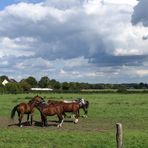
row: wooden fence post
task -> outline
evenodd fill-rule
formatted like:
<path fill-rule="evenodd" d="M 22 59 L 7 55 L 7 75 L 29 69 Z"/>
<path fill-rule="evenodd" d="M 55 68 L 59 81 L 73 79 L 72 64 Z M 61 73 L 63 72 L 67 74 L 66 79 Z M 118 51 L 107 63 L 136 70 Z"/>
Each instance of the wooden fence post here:
<path fill-rule="evenodd" d="M 117 148 L 122 148 L 123 146 L 123 131 L 122 124 L 120 123 L 116 123 L 116 136 Z"/>

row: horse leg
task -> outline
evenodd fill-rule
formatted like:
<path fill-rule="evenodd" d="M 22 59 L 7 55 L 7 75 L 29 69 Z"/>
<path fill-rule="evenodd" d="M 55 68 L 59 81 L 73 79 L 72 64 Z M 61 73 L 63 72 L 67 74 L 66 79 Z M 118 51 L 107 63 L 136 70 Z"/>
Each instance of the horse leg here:
<path fill-rule="evenodd" d="M 41 116 L 41 121 L 43 127 L 44 125 L 44 117 L 42 113 L 40 114 Z"/>
<path fill-rule="evenodd" d="M 48 126 L 47 120 L 47 116 L 46 116 L 41 113 L 41 118 L 43 127 L 44 126 Z"/>
<path fill-rule="evenodd" d="M 79 113 L 79 109 L 76 113 L 75 111 L 75 118 L 74 122 L 75 124 L 78 123 L 78 117 L 80 116 Z"/>
<path fill-rule="evenodd" d="M 47 118 L 48 117 L 44 116 L 44 125 L 47 126 L 48 126 Z"/>
<path fill-rule="evenodd" d="M 28 126 L 30 124 L 29 121 L 29 112 L 27 115 L 27 120 Z"/>
<path fill-rule="evenodd" d="M 33 122 L 33 113 L 31 113 L 31 126 Z"/>
<path fill-rule="evenodd" d="M 68 117 L 64 111 L 63 116 L 64 114 L 64 118 Z"/>
<path fill-rule="evenodd" d="M 19 126 L 22 127 L 21 122 L 22 122 L 23 114 L 22 112 L 20 115 L 19 113 Z"/>
<path fill-rule="evenodd" d="M 81 117 L 87 118 L 87 112 L 88 112 L 86 108 L 87 107 L 83 107 L 84 115 Z"/>
<path fill-rule="evenodd" d="M 59 124 L 56 126 L 60 128 L 60 126 L 61 128 L 64 120 L 64 119 L 62 115 L 63 114 L 59 114 L 58 116 L 59 120 Z"/>

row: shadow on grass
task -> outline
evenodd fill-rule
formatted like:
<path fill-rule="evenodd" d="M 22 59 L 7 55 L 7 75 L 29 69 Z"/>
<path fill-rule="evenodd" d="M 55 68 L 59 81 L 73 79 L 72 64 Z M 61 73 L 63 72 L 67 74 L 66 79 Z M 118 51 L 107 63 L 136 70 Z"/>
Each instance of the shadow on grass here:
<path fill-rule="evenodd" d="M 22 127 L 43 127 L 42 122 L 40 121 L 36 121 L 34 120 L 32 125 L 28 122 L 26 121 L 21 123 Z M 49 121 L 48 122 L 48 127 L 53 126 L 55 127 L 56 126 L 59 124 L 59 121 L 55 120 L 51 120 Z M 14 124 L 9 124 L 8 127 L 15 127 L 15 126 L 19 127 L 19 123 L 12 123 Z M 69 123 L 73 123 L 73 121 L 69 120 L 64 120 L 64 122 Z"/>

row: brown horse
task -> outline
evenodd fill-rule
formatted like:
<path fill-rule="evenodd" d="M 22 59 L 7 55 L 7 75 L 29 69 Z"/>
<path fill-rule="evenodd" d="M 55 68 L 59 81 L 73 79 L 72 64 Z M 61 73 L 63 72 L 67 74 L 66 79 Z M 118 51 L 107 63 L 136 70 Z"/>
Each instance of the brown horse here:
<path fill-rule="evenodd" d="M 16 110 L 18 114 L 19 126 L 22 127 L 21 123 L 22 121 L 23 115 L 26 114 L 27 114 L 27 121 L 29 124 L 29 116 L 31 113 L 31 120 L 30 124 L 32 125 L 33 118 L 34 108 L 35 110 L 34 106 L 35 108 L 35 102 L 37 101 L 41 101 L 45 100 L 41 97 L 37 95 L 38 96 L 36 96 L 31 100 L 27 103 L 22 103 L 18 104 L 12 109 L 11 114 L 11 119 L 13 119 L 15 115 Z"/>
<path fill-rule="evenodd" d="M 48 104 L 59 104 L 63 105 L 64 112 L 64 114 L 63 112 L 64 117 L 68 117 L 65 113 L 66 112 L 71 112 L 75 114 L 75 119 L 74 123 L 77 123 L 78 122 L 78 118 L 80 115 L 79 114 L 79 110 L 81 107 L 81 103 L 77 102 L 72 102 L 66 103 L 63 101 L 48 100 Z"/>
<path fill-rule="evenodd" d="M 79 112 L 80 105 L 77 103 L 65 103 L 57 101 L 52 101 L 54 102 L 51 102 L 47 104 L 44 102 L 38 102 L 36 105 L 37 109 L 39 110 L 41 115 L 42 123 L 43 126 L 47 126 L 48 125 L 47 122 L 47 116 L 50 116 L 57 115 L 59 119 L 59 122 L 58 127 L 61 127 L 63 123 L 64 119 L 65 112 L 73 112 L 76 116 L 75 123 L 77 123 L 78 122 Z"/>
<path fill-rule="evenodd" d="M 36 108 L 40 111 L 42 123 L 42 126 L 48 126 L 47 120 L 47 116 L 52 116 L 57 115 L 59 119 L 59 122 L 58 127 L 61 127 L 63 123 L 64 118 L 63 115 L 64 114 L 63 107 L 59 104 L 53 104 L 55 103 L 51 104 L 46 104 L 45 102 L 41 102 L 41 101 L 37 103 L 36 104 Z"/>
<path fill-rule="evenodd" d="M 64 113 L 67 112 L 69 112 L 70 114 L 70 112 L 75 114 L 74 119 L 75 117 L 74 123 L 78 123 L 78 118 L 80 115 L 79 116 L 79 111 L 80 107 L 81 107 L 79 103 L 75 102 L 71 103 L 64 103 L 60 104 L 63 106 Z"/>
<path fill-rule="evenodd" d="M 82 98 L 78 98 L 74 100 L 68 100 L 58 101 L 52 100 L 48 100 L 48 104 L 57 103 L 79 103 L 80 105 L 80 110 L 82 108 L 84 112 L 84 116 L 83 114 L 82 117 L 87 117 L 88 110 L 89 104 L 90 103 Z M 65 113 L 65 116 L 66 117 L 69 117 L 67 116 L 66 115 Z"/>

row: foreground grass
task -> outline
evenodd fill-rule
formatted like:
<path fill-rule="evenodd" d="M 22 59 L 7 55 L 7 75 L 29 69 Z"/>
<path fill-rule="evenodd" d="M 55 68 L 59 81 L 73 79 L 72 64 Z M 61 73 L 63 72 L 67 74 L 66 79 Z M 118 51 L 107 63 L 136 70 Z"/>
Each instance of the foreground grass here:
<path fill-rule="evenodd" d="M 115 148 L 115 123 L 120 121 L 123 125 L 124 129 L 124 147 L 129 148 L 148 148 L 148 113 L 147 115 L 148 107 L 148 94 L 41 94 L 46 100 L 51 99 L 61 100 L 66 99 L 72 99 L 78 97 L 83 97 L 90 102 L 89 115 L 87 119 L 80 118 L 79 123 L 75 125 L 71 122 L 64 122 L 63 128 L 59 129 L 54 126 L 50 126 L 46 128 L 38 127 L 40 126 L 26 127 L 20 128 L 16 126 L 7 127 L 9 123 L 9 118 L 11 109 L 17 104 L 21 102 L 28 102 L 30 97 L 34 97 L 34 94 L 23 94 L 19 95 L 1 95 L 0 98 L 0 147 L 16 147 L 27 148 L 31 147 L 56 148 L 77 148 L 81 147 L 86 148 Z M 56 124 L 55 119 L 57 122 L 57 117 L 48 117 L 49 124 L 53 123 Z M 40 121 L 39 113 L 37 110 L 35 113 L 35 120 Z M 14 124 L 18 122 L 16 117 Z"/>
<path fill-rule="evenodd" d="M 115 134 L 112 132 L 92 132 L 70 131 L 68 132 L 61 129 L 53 130 L 50 131 L 45 129 L 23 129 L 18 128 L 20 129 L 3 129 L 1 130 L 0 139 L 0 147 L 7 147 L 12 148 L 10 147 L 20 148 L 18 147 L 25 148 L 36 148 L 40 147 L 45 148 L 63 148 L 61 147 L 68 148 L 76 148 L 80 147 L 85 148 L 112 148 L 116 147 L 115 142 Z M 124 147 L 129 148 L 147 148 L 148 144 L 147 135 L 148 134 L 137 131 L 128 131 L 124 136 Z"/>

